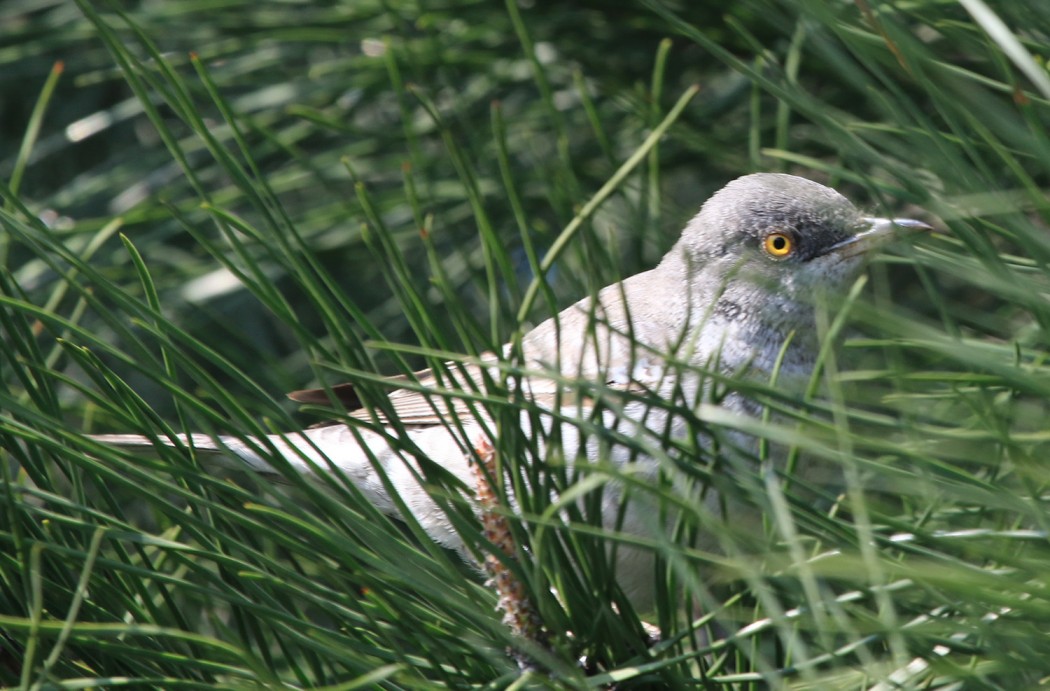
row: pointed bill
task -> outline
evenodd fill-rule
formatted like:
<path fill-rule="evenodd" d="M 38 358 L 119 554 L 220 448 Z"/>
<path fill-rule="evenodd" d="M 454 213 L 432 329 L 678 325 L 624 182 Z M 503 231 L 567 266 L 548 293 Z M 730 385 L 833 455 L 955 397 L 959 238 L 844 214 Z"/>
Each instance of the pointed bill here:
<path fill-rule="evenodd" d="M 910 219 L 865 218 L 864 220 L 870 226 L 855 235 L 832 246 L 826 251 L 824 255 L 833 255 L 843 259 L 869 253 L 873 250 L 902 235 L 923 231 L 933 230 L 932 226 L 921 221 Z"/>

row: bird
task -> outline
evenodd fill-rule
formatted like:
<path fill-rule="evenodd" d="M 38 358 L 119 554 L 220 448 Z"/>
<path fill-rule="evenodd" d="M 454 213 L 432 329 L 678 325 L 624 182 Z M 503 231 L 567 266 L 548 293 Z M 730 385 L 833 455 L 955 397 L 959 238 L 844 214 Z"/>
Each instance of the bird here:
<path fill-rule="evenodd" d="M 497 428 L 487 408 L 479 402 L 493 386 L 523 403 L 515 424 L 540 440 L 528 462 L 542 466 L 557 442 L 562 457 L 578 464 L 605 462 L 640 469 L 641 477 L 656 478 L 659 462 L 616 438 L 643 438 L 648 445 L 693 434 L 686 412 L 710 400 L 712 376 L 746 377 L 785 386 L 810 378 L 819 349 L 813 295 L 844 293 L 862 272 L 865 260 L 894 237 L 931 228 L 919 220 L 867 217 L 839 192 L 809 179 L 781 173 L 755 173 L 734 179 L 710 197 L 683 230 L 678 240 L 654 268 L 616 282 L 562 310 L 523 335 L 518 349 L 509 344 L 499 353 L 388 379 L 385 406 L 366 406 L 352 383 L 288 394 L 297 403 L 344 406 L 347 415 L 331 423 L 259 439 L 199 434 L 170 437 L 123 434 L 93 435 L 96 441 L 147 453 L 156 444 L 193 447 L 197 453 L 229 457 L 260 472 L 274 472 L 268 458 L 275 452 L 299 473 L 337 472 L 379 510 L 397 517 L 406 509 L 432 540 L 471 559 L 470 550 L 448 515 L 425 488 L 421 462 L 439 465 L 468 487 L 475 486 L 478 448 L 496 441 Z M 652 554 L 626 548 L 615 555 L 616 581 L 637 609 L 652 607 L 654 591 Z M 602 524 L 634 534 L 652 529 L 651 505 L 626 503 L 614 485 L 601 500 Z M 733 415 L 760 416 L 763 406 L 741 391 L 731 391 L 715 404 Z M 735 438 L 741 447 L 755 446 L 757 441 L 740 432 Z M 519 367 L 507 366 L 517 356 Z"/>

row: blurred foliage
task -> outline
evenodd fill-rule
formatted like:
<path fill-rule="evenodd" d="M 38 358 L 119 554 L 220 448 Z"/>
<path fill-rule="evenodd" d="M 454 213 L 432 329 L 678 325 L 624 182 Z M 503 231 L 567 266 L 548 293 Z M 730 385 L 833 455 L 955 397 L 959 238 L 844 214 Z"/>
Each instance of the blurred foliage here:
<path fill-rule="evenodd" d="M 0 333 L 0 470 L 0 684 L 25 687 L 134 685 L 169 689 L 213 685 L 455 687 L 650 685 L 656 688 L 1030 688 L 1045 680 L 1047 553 L 1046 469 L 1050 140 L 1050 6 L 1046 2 L 750 0 L 735 3 L 403 1 L 227 3 L 6 0 L 0 7 Z M 755 170 L 791 171 L 830 183 L 876 215 L 924 216 L 946 232 L 873 266 L 870 290 L 850 304 L 845 351 L 826 360 L 821 395 L 799 402 L 756 391 L 802 426 L 761 425 L 755 432 L 832 463 L 846 490 L 794 486 L 754 501 L 768 514 L 769 536 L 732 536 L 754 550 L 714 555 L 671 545 L 649 546 L 706 577 L 680 584 L 720 625 L 701 631 L 662 609 L 663 641 L 648 647 L 635 613 L 612 608 L 601 568 L 560 584 L 565 603 L 543 588 L 561 560 L 600 563 L 601 543 L 581 525 L 560 528 L 561 550 L 520 567 L 554 640 L 549 650 L 531 650 L 541 672 L 523 674 L 505 649 L 518 645 L 494 611 L 495 596 L 469 568 L 368 507 L 333 480 L 326 492 L 301 481 L 287 493 L 236 473 L 230 482 L 175 451 L 136 461 L 85 441 L 82 431 L 222 430 L 245 434 L 298 425 L 280 392 L 366 372 L 394 373 L 494 347 L 583 295 L 657 262 L 700 202 L 732 177 Z M 617 182 L 542 279 L 541 297 L 521 320 L 517 314 L 541 258 L 607 182 Z M 701 90 L 623 180 L 614 177 L 693 84 Z"/>

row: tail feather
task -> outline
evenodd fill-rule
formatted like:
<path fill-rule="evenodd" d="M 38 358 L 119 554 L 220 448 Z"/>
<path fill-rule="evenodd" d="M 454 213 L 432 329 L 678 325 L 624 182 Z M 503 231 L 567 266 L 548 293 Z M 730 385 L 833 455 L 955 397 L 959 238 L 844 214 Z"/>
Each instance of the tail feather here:
<path fill-rule="evenodd" d="M 386 437 L 364 430 L 353 430 L 344 425 L 332 425 L 280 435 L 242 438 L 201 434 L 181 435 L 172 438 L 122 434 L 93 435 L 92 439 L 101 443 L 129 449 L 137 454 L 157 456 L 157 446 L 187 446 L 225 465 L 245 465 L 260 473 L 281 475 L 266 459 L 280 457 L 293 469 L 305 475 L 316 475 L 333 471 L 343 480 L 357 488 L 363 498 L 384 513 L 401 518 L 403 505 L 436 542 L 466 554 L 465 548 L 449 517 L 420 484 L 421 470 L 412 455 L 392 446 Z M 444 427 L 407 432 L 416 446 L 425 449 L 430 460 L 444 468 L 470 486 L 473 476 L 467 456 L 456 437 Z M 471 437 L 481 433 L 480 426 L 470 432 Z"/>
<path fill-rule="evenodd" d="M 155 441 L 147 436 L 131 434 L 108 434 L 90 435 L 91 439 L 100 443 L 130 450 L 139 455 L 147 455 L 156 456 L 156 443 L 171 448 L 181 446 L 192 448 L 195 452 L 205 454 L 218 460 L 225 460 L 231 465 L 245 464 L 257 471 L 272 474 L 275 470 L 247 444 L 237 438 L 225 436 L 213 437 L 205 434 L 195 433 L 190 435 L 180 434 L 174 439 L 162 436 L 157 437 Z M 261 446 L 257 442 L 253 446 Z"/>
<path fill-rule="evenodd" d="M 192 448 L 195 452 L 206 454 L 216 460 L 223 460 L 246 465 L 258 472 L 273 474 L 278 472 L 267 460 L 276 454 L 302 474 L 312 474 L 333 464 L 356 478 L 373 473 L 368 453 L 362 450 L 357 438 L 343 426 L 334 425 L 285 434 L 241 438 L 225 435 L 214 436 L 198 433 L 177 435 L 173 438 L 162 436 L 154 438 L 132 434 L 113 434 L 91 435 L 92 439 L 101 443 L 128 449 L 140 455 L 157 455 L 157 444 L 171 448 L 182 446 Z M 389 453 L 389 446 L 378 442 L 372 453 Z"/>
<path fill-rule="evenodd" d="M 121 447 L 138 452 L 149 451 L 155 447 L 154 442 L 148 437 L 142 435 L 128 434 L 99 434 L 95 435 L 89 435 L 92 440 L 108 445 Z M 210 453 L 221 453 L 225 451 L 208 435 L 200 434 L 184 435 L 180 434 L 178 438 L 180 445 L 191 446 L 198 451 Z M 177 444 L 169 438 L 159 437 L 158 441 L 163 445 L 174 448 Z"/>

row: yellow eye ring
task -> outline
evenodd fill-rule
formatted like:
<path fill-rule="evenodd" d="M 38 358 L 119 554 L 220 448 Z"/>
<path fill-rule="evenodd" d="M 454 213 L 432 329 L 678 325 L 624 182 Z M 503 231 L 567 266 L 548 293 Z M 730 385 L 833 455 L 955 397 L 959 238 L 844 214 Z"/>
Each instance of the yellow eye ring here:
<path fill-rule="evenodd" d="M 794 240 L 789 234 L 780 232 L 774 232 L 767 235 L 763 242 L 763 247 L 767 254 L 776 259 L 782 259 L 787 257 L 793 253 L 795 248 Z"/>

